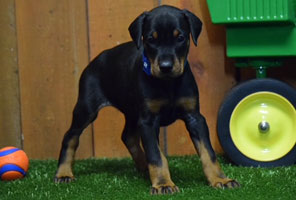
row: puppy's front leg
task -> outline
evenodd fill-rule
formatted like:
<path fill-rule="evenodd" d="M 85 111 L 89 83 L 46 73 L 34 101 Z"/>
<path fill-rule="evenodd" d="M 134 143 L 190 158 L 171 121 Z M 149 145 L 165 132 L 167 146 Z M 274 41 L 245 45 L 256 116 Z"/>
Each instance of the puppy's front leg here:
<path fill-rule="evenodd" d="M 178 187 L 175 185 L 171 179 L 167 160 L 161 151 L 158 144 L 159 124 L 159 119 L 154 116 L 149 115 L 139 120 L 139 128 L 142 142 L 148 164 L 150 178 L 152 185 L 151 194 L 163 194 L 174 193 L 179 191 Z"/>
<path fill-rule="evenodd" d="M 212 187 L 221 188 L 235 188 L 240 186 L 240 184 L 234 180 L 227 178 L 224 174 L 220 167 L 218 162 L 214 151 L 211 145 L 209 137 L 209 133 L 205 118 L 199 113 L 190 113 L 186 114 L 184 120 L 188 131 L 189 131 L 190 135 L 195 147 L 199 154 L 202 162 L 204 173 L 207 178 L 209 183 Z"/>

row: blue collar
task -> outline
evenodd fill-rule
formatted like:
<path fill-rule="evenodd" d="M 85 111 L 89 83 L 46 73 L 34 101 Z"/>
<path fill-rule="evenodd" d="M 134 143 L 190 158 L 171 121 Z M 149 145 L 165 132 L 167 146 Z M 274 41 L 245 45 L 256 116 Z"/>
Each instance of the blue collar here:
<path fill-rule="evenodd" d="M 151 65 L 149 60 L 146 55 L 145 51 L 144 50 L 142 55 L 143 67 L 143 71 L 149 76 L 151 76 Z"/>

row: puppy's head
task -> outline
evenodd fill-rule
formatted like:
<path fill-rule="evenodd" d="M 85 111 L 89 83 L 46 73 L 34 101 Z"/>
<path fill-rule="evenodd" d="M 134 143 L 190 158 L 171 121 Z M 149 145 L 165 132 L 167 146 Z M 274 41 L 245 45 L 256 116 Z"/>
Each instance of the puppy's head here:
<path fill-rule="evenodd" d="M 145 12 L 135 19 L 131 24 L 129 28 L 130 34 L 138 49 L 143 45 L 145 54 L 149 59 L 151 66 L 151 75 L 160 78 L 179 77 L 183 72 L 189 48 L 190 40 L 190 34 L 195 45 L 197 45 L 197 39 L 201 31 L 202 23 L 194 14 L 186 10 L 181 10 L 177 8 L 169 6 L 161 6 L 154 9 L 149 12 Z"/>

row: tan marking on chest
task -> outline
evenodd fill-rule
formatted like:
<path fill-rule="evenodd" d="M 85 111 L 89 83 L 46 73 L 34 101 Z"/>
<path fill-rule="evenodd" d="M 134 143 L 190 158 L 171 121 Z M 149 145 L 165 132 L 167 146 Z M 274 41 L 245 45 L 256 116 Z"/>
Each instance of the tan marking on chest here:
<path fill-rule="evenodd" d="M 160 111 L 161 107 L 168 103 L 168 100 L 162 99 L 148 99 L 150 100 L 146 100 L 146 104 L 149 110 L 153 113 L 158 113 Z"/>
<path fill-rule="evenodd" d="M 193 111 L 197 108 L 196 107 L 197 102 L 196 97 L 183 97 L 177 100 L 177 105 L 182 107 L 183 108 L 187 111 Z"/>
<path fill-rule="evenodd" d="M 152 35 L 154 39 L 157 39 L 158 38 L 158 34 L 155 30 L 155 33 L 154 31 Z"/>

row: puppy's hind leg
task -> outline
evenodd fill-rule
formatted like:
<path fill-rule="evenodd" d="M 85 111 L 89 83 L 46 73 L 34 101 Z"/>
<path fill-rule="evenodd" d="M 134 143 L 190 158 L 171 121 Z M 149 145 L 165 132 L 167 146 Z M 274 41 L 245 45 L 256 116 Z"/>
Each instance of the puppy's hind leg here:
<path fill-rule="evenodd" d="M 137 122 L 126 118 L 126 121 L 124 129 L 122 133 L 122 140 L 125 145 L 130 153 L 135 163 L 138 170 L 140 171 L 144 171 L 148 170 L 147 163 L 144 151 L 143 150 L 140 145 L 140 136 L 139 131 L 137 127 Z"/>
<path fill-rule="evenodd" d="M 79 138 L 84 129 L 94 120 L 97 114 L 87 109 L 84 103 L 78 102 L 73 112 L 73 117 L 72 124 L 70 128 L 66 133 L 64 136 L 60 153 L 58 164 L 58 169 L 56 173 L 55 180 L 55 182 L 69 182 L 73 180 L 74 176 L 72 170 L 72 163 L 73 165 L 76 150 L 79 144 Z"/>
<path fill-rule="evenodd" d="M 84 129 L 97 117 L 98 110 L 105 105 L 108 105 L 108 101 L 104 98 L 99 86 L 97 82 L 93 78 L 89 78 L 90 74 L 89 76 L 82 76 L 80 81 L 80 85 L 78 101 L 74 109 L 73 113 L 73 117 L 71 126 L 64 136 L 58 162 L 58 168 L 55 177 L 55 182 L 71 182 L 74 178 L 72 167 L 74 160 L 76 150 L 79 144 L 79 138 Z"/>

